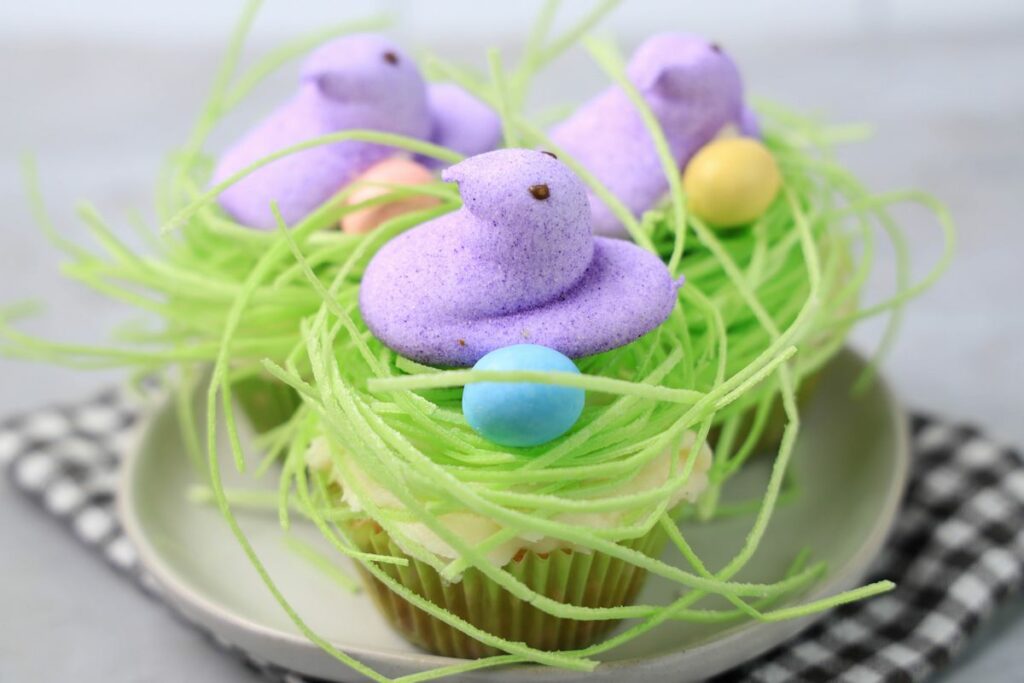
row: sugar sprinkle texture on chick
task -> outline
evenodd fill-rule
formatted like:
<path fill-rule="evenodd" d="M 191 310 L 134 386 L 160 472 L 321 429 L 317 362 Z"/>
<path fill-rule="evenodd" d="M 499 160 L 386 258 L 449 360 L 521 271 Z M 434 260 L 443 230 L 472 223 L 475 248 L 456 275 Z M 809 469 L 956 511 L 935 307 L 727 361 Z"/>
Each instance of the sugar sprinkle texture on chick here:
<path fill-rule="evenodd" d="M 360 288 L 360 307 L 367 326 L 385 344 L 405 357 L 436 366 L 469 366 L 494 349 L 527 341 L 552 348 L 574 359 L 614 348 L 635 340 L 664 321 L 674 306 L 678 286 L 658 257 L 626 241 L 594 237 L 591 232 L 590 210 L 584 185 L 566 165 L 546 153 L 520 149 L 504 149 L 472 157 L 444 171 L 443 180 L 458 183 L 464 207 L 423 224 L 391 240 L 370 260 Z"/>

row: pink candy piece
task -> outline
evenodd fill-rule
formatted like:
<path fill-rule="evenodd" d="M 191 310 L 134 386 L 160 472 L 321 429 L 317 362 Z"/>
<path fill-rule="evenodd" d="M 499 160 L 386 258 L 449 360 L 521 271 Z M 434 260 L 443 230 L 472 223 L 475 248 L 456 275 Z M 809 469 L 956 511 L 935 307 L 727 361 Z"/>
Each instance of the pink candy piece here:
<path fill-rule="evenodd" d="M 358 185 L 347 198 L 346 205 L 355 205 L 377 198 L 392 192 L 394 188 L 389 186 L 411 186 L 427 184 L 435 181 L 435 177 L 424 165 L 403 157 L 392 157 L 376 164 L 354 179 L 353 183 Z M 358 210 L 344 216 L 340 222 L 341 228 L 344 232 L 352 234 L 366 234 L 388 220 L 406 213 L 435 206 L 441 202 L 439 198 L 426 195 L 416 195 L 382 204 L 373 205 Z"/>

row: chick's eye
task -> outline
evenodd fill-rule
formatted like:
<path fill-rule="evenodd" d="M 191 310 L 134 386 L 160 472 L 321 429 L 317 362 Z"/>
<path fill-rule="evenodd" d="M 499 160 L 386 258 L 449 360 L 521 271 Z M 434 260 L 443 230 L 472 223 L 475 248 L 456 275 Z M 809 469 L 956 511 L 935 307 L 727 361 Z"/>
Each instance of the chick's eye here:
<path fill-rule="evenodd" d="M 530 187 L 529 190 L 530 194 L 537 200 L 547 200 L 550 196 L 550 192 L 549 187 L 545 184 L 538 184 Z"/>
<path fill-rule="evenodd" d="M 383 53 L 383 60 L 392 65 L 397 65 L 399 61 L 399 57 L 396 53 L 392 51 L 387 52 Z"/>

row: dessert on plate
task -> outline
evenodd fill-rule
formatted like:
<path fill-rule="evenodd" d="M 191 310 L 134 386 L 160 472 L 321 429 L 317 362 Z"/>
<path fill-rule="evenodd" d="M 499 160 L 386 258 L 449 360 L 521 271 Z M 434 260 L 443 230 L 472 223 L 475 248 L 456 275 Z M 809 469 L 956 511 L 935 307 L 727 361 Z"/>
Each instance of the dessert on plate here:
<path fill-rule="evenodd" d="M 198 435 L 226 425 L 237 466 L 261 459 L 260 476 L 276 478 L 282 522 L 315 524 L 341 564 L 352 561 L 385 619 L 412 644 L 466 660 L 433 676 L 521 661 L 590 671 L 600 655 L 664 621 L 797 617 L 889 589 L 887 581 L 802 605 L 799 598 L 824 568 L 796 557 L 791 572 L 762 583 L 736 578 L 755 555 L 783 487 L 804 401 L 813 401 L 813 380 L 860 318 L 899 310 L 939 275 L 948 257 L 952 233 L 941 207 L 921 193 L 873 194 L 833 160 L 831 128 L 770 103 L 750 103 L 736 61 L 721 43 L 674 30 L 656 34 L 625 60 L 607 41 L 582 40 L 610 85 L 555 122 L 542 124 L 524 107 L 533 77 L 578 40 L 606 8 L 603 4 L 578 24 L 551 38 L 551 12 L 544 12 L 518 64 L 507 70 L 496 51 L 473 70 L 430 56 L 418 59 L 381 34 L 347 30 L 325 42 L 301 41 L 232 79 L 241 43 L 232 43 L 223 73 L 191 140 L 169 163 L 158 206 L 161 238 L 147 254 L 123 245 L 94 212 L 86 212 L 103 252 L 68 247 L 71 275 L 156 317 L 156 328 L 128 333 L 117 348 L 82 348 L 35 340 L 3 325 L 6 352 L 76 364 L 130 366 L 143 373 L 175 371 L 180 419 L 203 479 L 229 521 L 242 512 L 222 486 L 218 446 Z M 946 255 L 924 280 L 911 284 L 903 259 L 892 298 L 865 305 L 860 301 L 880 231 L 905 248 L 888 207 L 904 200 L 934 208 L 945 231 Z M 728 564 L 708 568 L 680 532 L 680 519 L 715 519 L 722 489 L 756 452 L 776 460 L 762 497 L 751 502 L 751 532 Z M 293 96 L 217 154 L 205 150 L 209 130 L 272 68 L 309 50 Z M 260 575 L 300 628 L 334 656 L 371 678 L 384 678 L 309 631 L 267 572 Z M 651 574 L 674 586 L 672 602 L 638 604 L 639 589 Z M 235 400 L 261 437 L 255 453 L 239 439 Z M 205 417 L 193 414 L 189 394 L 201 383 L 211 404 Z M 230 525 L 242 546 L 252 550 L 238 524 Z"/>

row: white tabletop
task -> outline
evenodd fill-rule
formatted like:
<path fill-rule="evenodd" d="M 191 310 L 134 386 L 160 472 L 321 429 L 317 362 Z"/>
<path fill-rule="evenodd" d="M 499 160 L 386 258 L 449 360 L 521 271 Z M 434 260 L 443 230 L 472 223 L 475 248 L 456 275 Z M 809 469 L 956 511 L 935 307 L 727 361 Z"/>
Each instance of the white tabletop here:
<path fill-rule="evenodd" d="M 842 158 L 876 190 L 920 187 L 944 199 L 960 226 L 957 261 L 942 282 L 910 307 L 900 339 L 883 367 L 908 407 L 975 423 L 1007 442 L 1023 445 L 1024 309 L 1020 295 L 1024 230 L 1014 205 L 1024 187 L 1024 87 L 1024 41 L 1012 26 L 1004 32 L 897 36 L 732 46 L 754 92 L 843 121 L 876 123 L 877 137 L 845 151 Z M 59 277 L 59 259 L 31 222 L 13 154 L 25 149 L 35 152 L 58 226 L 71 237 L 85 239 L 84 229 L 72 219 L 75 200 L 88 196 L 121 227 L 126 206 L 144 206 L 163 154 L 183 139 L 205 91 L 215 53 L 205 48 L 180 51 L 149 48 L 128 39 L 119 44 L 0 43 L 0 83 L 6 96 L 0 112 L 0 194 L 7 228 L 0 233 L 0 304 L 31 298 L 46 302 L 47 313 L 24 327 L 51 338 L 100 343 L 113 325 L 126 318 L 121 308 Z M 220 653 L 78 546 L 64 530 L 0 485 L 0 681 L 254 681 L 256 676 Z M 949 682 L 1018 680 L 1024 661 L 1024 600 L 1006 606 L 942 679 Z M 117 373 L 90 374 L 0 360 L 0 416 L 81 396 L 116 379 Z M 568 99 L 595 90 L 600 78 L 582 57 L 569 57 L 539 86 L 538 100 Z M 938 232 L 926 214 L 900 211 L 921 273 L 938 254 Z M 880 328 L 873 321 L 855 331 L 853 344 L 870 350 Z M 279 96 L 285 80 L 267 87 L 249 115 Z M 881 278 L 868 293 L 880 297 L 891 283 Z M 884 256 L 879 270 L 891 275 L 891 260 Z"/>

